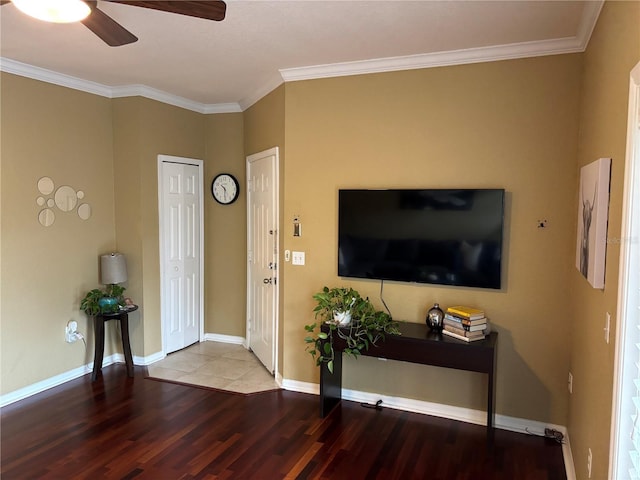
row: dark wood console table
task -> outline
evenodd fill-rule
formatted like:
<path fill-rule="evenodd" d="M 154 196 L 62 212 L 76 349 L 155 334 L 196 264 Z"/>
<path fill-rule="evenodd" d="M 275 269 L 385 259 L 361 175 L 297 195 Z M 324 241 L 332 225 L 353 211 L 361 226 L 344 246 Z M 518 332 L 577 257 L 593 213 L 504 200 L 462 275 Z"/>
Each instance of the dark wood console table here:
<path fill-rule="evenodd" d="M 132 306 L 120 312 L 99 314 L 94 317 L 95 343 L 95 348 L 93 369 L 91 379 L 94 382 L 101 371 L 104 353 L 105 327 L 105 323 L 110 320 L 119 320 L 121 324 L 122 340 L 125 362 L 128 376 L 133 378 L 134 374 L 132 354 L 130 344 L 128 321 L 128 314 L 138 309 L 138 306 Z"/>
<path fill-rule="evenodd" d="M 483 340 L 468 343 L 435 333 L 431 332 L 426 324 L 400 322 L 399 327 L 401 335 L 387 335 L 384 341 L 362 352 L 362 355 L 463 370 L 487 374 L 488 380 L 487 413 L 487 433 L 492 433 L 494 426 L 496 358 L 497 332 L 492 332 Z M 346 343 L 334 334 L 334 349 L 335 353 L 333 373 L 329 372 L 326 364 L 322 364 L 320 379 L 320 414 L 323 418 L 341 401 L 342 379 L 342 352 Z M 323 325 L 323 331 L 328 332 L 328 327 Z"/>

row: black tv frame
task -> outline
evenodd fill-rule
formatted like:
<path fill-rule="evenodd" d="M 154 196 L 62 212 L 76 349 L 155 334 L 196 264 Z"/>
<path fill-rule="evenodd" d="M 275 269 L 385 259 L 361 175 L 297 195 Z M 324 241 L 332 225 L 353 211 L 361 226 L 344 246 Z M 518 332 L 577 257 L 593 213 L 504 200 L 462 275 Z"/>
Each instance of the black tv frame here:
<path fill-rule="evenodd" d="M 502 278 L 505 213 L 505 190 L 497 188 L 424 188 L 420 189 L 340 189 L 338 195 L 338 277 L 360 278 L 463 287 L 502 289 Z M 362 212 L 349 211 L 345 202 L 361 195 Z M 461 231 L 456 238 L 448 238 L 434 219 L 441 219 L 440 227 L 449 221 L 449 229 Z M 474 202 L 488 204 L 488 210 L 480 210 Z M 397 234 L 398 228 L 414 231 L 415 235 L 409 233 Z M 376 218 L 377 201 L 383 209 Z M 393 209 L 387 208 L 390 201 L 397 202 Z M 358 230 L 367 230 L 367 234 L 357 235 Z"/>

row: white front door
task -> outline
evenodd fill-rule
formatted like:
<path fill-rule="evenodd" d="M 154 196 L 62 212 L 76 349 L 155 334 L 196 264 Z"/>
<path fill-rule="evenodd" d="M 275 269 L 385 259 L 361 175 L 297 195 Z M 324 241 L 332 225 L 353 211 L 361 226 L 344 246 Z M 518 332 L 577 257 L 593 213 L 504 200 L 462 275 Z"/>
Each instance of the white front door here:
<path fill-rule="evenodd" d="M 202 161 L 161 155 L 157 157 L 159 162 L 159 201 L 161 281 L 161 310 L 164 352 L 170 353 L 199 341 L 201 332 L 203 301 L 202 274 L 202 192 L 201 179 Z"/>
<path fill-rule="evenodd" d="M 276 373 L 278 291 L 278 147 L 247 157 L 248 196 L 247 203 L 248 266 L 247 331 L 249 347 L 271 373 Z"/>

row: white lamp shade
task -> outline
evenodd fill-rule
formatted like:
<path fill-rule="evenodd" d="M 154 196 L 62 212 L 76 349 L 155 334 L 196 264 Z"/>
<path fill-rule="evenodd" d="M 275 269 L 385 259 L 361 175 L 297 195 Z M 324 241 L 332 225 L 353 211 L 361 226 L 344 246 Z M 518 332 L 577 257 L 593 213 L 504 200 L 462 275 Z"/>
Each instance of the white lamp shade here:
<path fill-rule="evenodd" d="M 127 281 L 127 272 L 125 258 L 123 254 L 117 253 L 112 253 L 101 256 L 101 284 L 105 285 L 122 283 Z"/>

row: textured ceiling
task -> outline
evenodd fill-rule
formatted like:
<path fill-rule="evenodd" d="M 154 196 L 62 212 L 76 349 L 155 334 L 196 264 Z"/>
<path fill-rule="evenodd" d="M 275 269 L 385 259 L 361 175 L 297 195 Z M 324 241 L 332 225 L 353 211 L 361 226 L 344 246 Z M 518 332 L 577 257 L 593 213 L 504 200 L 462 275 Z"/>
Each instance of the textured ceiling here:
<path fill-rule="evenodd" d="M 602 2 L 529 1 L 236 1 L 227 1 L 227 17 L 221 23 L 107 2 L 99 2 L 99 7 L 140 39 L 134 44 L 113 48 L 105 44 L 81 24 L 50 24 L 29 18 L 9 3 L 0 8 L 1 70 L 14 72 L 36 67 L 111 88 L 140 86 L 201 105 L 236 105 L 244 109 L 286 79 L 309 78 L 509 58 L 584 50 Z"/>

